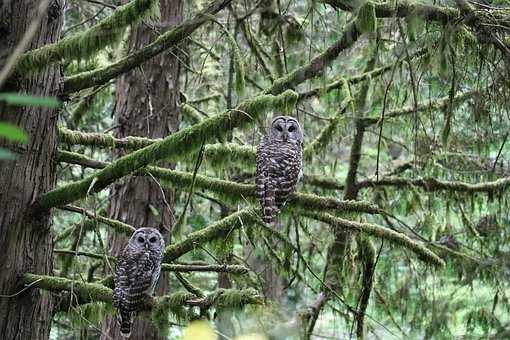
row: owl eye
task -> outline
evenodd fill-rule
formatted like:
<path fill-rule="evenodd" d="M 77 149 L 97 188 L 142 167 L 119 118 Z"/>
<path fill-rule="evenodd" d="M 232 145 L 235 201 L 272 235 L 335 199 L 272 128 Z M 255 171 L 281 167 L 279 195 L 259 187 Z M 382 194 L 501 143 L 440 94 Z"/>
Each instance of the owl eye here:
<path fill-rule="evenodd" d="M 151 237 L 149 240 L 150 243 L 155 243 L 157 240 L 157 238 L 155 237 Z"/>
<path fill-rule="evenodd" d="M 144 238 L 140 236 L 141 237 L 137 237 L 139 238 L 137 239 L 139 243 L 142 243 L 146 240 Z"/>
<path fill-rule="evenodd" d="M 288 132 L 293 132 L 295 129 L 296 128 L 292 125 L 288 128 Z"/>
<path fill-rule="evenodd" d="M 283 130 L 284 129 L 280 126 L 282 125 L 277 125 L 276 128 L 279 132 L 282 132 Z"/>

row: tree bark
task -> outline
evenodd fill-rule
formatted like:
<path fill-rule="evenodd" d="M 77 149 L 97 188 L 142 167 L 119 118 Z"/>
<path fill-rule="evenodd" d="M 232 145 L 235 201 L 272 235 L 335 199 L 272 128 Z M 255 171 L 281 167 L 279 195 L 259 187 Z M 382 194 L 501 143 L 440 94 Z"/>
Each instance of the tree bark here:
<path fill-rule="evenodd" d="M 52 237 L 50 231 L 50 212 L 46 211 L 36 214 L 31 211 L 31 206 L 37 196 L 50 190 L 54 187 L 56 180 L 57 131 L 58 109 L 45 107 L 22 107 L 8 106 L 0 102 L 0 121 L 8 122 L 23 128 L 28 134 L 28 144 L 11 143 L 0 138 L 0 146 L 9 150 L 17 155 L 16 160 L 0 160 L 0 247 L 2 254 L 0 261 L 2 272 L 0 279 L 0 332 L 5 339 L 48 339 L 51 321 L 51 297 L 37 290 L 24 290 L 20 278 L 23 273 L 52 274 Z M 0 14 L 0 41 L 2 62 L 6 59 L 21 40 L 31 24 L 38 16 L 39 1 L 31 0 L 16 0 L 2 3 Z M 37 73 L 24 76 L 16 75 L 11 76 L 0 90 L 36 96 L 58 96 L 61 83 L 61 75 L 58 65 L 52 65 Z M 62 15 L 63 0 L 52 0 L 45 12 L 40 13 L 40 21 L 27 48 L 32 49 L 58 40 L 62 25 Z"/>
<path fill-rule="evenodd" d="M 122 138 L 129 136 L 140 136 L 154 138 L 162 138 L 178 130 L 179 122 L 179 108 L 178 104 L 180 67 L 177 58 L 170 54 L 164 53 L 152 59 L 138 68 L 123 75 L 117 82 L 117 87 L 115 119 L 118 126 L 115 137 Z M 113 186 L 110 196 L 109 217 L 123 221 L 136 227 L 153 227 L 160 229 L 168 245 L 170 241 L 170 230 L 173 223 L 174 191 L 161 188 L 155 178 L 147 177 L 131 177 L 122 183 L 117 183 Z M 157 35 L 154 31 L 165 31 L 179 24 L 182 20 L 183 2 L 179 0 L 162 0 L 160 4 L 161 20 L 154 29 L 143 23 L 131 32 L 128 53 L 141 48 L 153 40 Z M 164 339 L 150 322 L 137 317 L 132 327 L 131 339 Z M 122 339 L 116 318 L 109 315 L 102 326 L 102 339 Z M 127 237 L 112 233 L 109 238 L 110 254 L 117 256 L 127 242 Z M 159 295 L 168 291 L 168 275 L 163 272 L 155 293 Z M 121 150 L 117 156 L 122 156 Z"/>

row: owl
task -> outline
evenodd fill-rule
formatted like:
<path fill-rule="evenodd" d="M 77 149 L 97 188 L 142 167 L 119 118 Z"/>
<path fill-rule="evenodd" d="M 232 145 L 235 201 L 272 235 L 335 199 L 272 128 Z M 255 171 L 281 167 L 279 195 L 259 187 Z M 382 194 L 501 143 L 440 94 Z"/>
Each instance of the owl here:
<path fill-rule="evenodd" d="M 302 162 L 303 136 L 301 128 L 297 120 L 288 116 L 278 116 L 273 118 L 265 136 L 263 138 L 257 149 L 256 160 L 256 196 L 262 208 L 263 218 L 264 222 L 269 223 L 273 222 L 280 209 L 284 204 L 289 195 L 294 191 L 297 183 L 302 173 Z"/>
<path fill-rule="evenodd" d="M 126 246 L 117 258 L 117 263 L 114 276 L 114 306 L 118 311 L 118 317 L 120 324 L 120 332 L 123 337 L 129 337 L 131 328 L 131 319 L 133 312 L 140 310 L 143 306 L 147 297 L 153 293 L 160 275 L 164 248 L 164 239 L 158 230 L 153 228 L 139 228 L 134 232 Z"/>

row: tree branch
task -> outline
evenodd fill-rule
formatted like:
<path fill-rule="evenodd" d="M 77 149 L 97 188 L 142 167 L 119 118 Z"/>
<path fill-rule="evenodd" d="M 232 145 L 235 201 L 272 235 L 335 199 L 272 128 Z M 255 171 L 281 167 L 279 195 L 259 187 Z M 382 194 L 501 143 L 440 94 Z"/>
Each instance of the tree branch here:
<path fill-rule="evenodd" d="M 365 188 L 381 186 L 392 186 L 400 188 L 413 186 L 420 187 L 427 191 L 451 191 L 469 193 L 478 193 L 482 192 L 490 194 L 506 191 L 510 185 L 510 177 L 504 177 L 494 181 L 478 183 L 473 184 L 457 181 L 444 181 L 429 177 L 415 179 L 395 177 L 389 177 L 385 178 L 381 178 L 379 181 L 375 180 L 366 180 L 358 182 L 357 186 L 360 188 Z"/>
<path fill-rule="evenodd" d="M 241 265 L 213 264 L 205 264 L 201 265 L 189 264 L 174 264 L 162 263 L 162 271 L 179 272 L 224 272 L 234 274 L 245 274 L 249 272 L 249 269 Z M 77 252 L 72 250 L 64 249 L 54 249 L 53 253 L 57 254 L 73 256 L 82 256 L 101 260 L 105 260 L 105 255 L 88 252 L 79 251 Z M 108 256 L 108 259 L 113 262 L 117 261 L 115 256 Z"/>
<path fill-rule="evenodd" d="M 85 59 L 93 55 L 106 46 L 113 43 L 121 38 L 125 27 L 133 23 L 138 23 L 146 17 L 154 16 L 158 11 L 158 6 L 159 2 L 154 0 L 133 0 L 127 4 L 116 9 L 111 15 L 85 31 L 60 40 L 55 43 L 46 45 L 34 50 L 28 51 L 19 58 L 17 68 L 23 70 L 31 70 L 43 68 L 52 63 L 58 62 L 64 59 L 68 62 L 78 59 Z"/>
<path fill-rule="evenodd" d="M 233 289 L 219 289 L 201 298 L 198 298 L 192 294 L 186 295 L 184 299 L 177 298 L 182 296 L 182 292 L 177 292 L 173 294 L 149 299 L 146 304 L 144 310 L 156 308 L 180 308 L 184 305 L 189 306 L 197 306 L 203 308 L 208 308 L 212 306 L 227 307 L 240 307 L 247 304 L 262 304 L 263 300 L 254 289 L 237 290 Z M 23 275 L 23 282 L 31 287 L 59 293 L 63 291 L 72 292 L 74 304 L 83 304 L 93 302 L 101 302 L 112 303 L 113 299 L 113 290 L 100 284 L 92 283 L 85 283 L 60 277 L 41 275 L 27 273 Z"/>
<path fill-rule="evenodd" d="M 210 20 L 210 16 L 215 14 L 228 5 L 232 0 L 219 0 L 212 3 L 203 11 L 197 14 L 194 18 L 179 25 L 175 28 L 159 36 L 156 40 L 145 47 L 121 59 L 115 63 L 105 67 L 85 72 L 66 78 L 64 82 L 64 93 L 68 94 L 74 92 L 87 88 L 103 84 L 110 80 L 124 73 L 133 69 L 144 62 L 164 51 L 176 45 L 188 36 L 204 23 Z"/>
<path fill-rule="evenodd" d="M 345 230 L 361 232 L 373 236 L 387 240 L 394 244 L 408 249 L 415 253 L 419 259 L 426 263 L 441 267 L 445 265 L 444 261 L 421 243 L 410 238 L 406 235 L 378 225 L 366 223 L 360 223 L 339 218 L 326 213 L 321 213 L 309 212 L 304 215 L 309 217 L 329 224 L 335 228 L 339 228 Z"/>
<path fill-rule="evenodd" d="M 137 229 L 132 226 L 120 221 L 104 217 L 80 207 L 70 205 L 66 205 L 58 208 L 60 209 L 81 214 L 91 219 L 94 219 L 104 224 L 108 225 L 118 232 L 130 235 Z"/>
<path fill-rule="evenodd" d="M 168 160 L 182 157 L 199 149 L 201 145 L 227 133 L 236 127 L 240 128 L 253 123 L 261 114 L 266 113 L 268 109 L 280 110 L 287 113 L 290 108 L 294 107 L 297 99 L 297 94 L 292 91 L 287 91 L 278 96 L 261 95 L 242 103 L 237 108 L 204 120 L 200 123 L 172 134 L 162 140 L 120 158 L 115 161 L 105 168 L 79 181 L 64 185 L 40 196 L 34 205 L 34 209 L 42 210 L 65 205 L 84 197 L 89 193 L 99 192 L 117 180 L 147 165 L 164 159 Z"/>

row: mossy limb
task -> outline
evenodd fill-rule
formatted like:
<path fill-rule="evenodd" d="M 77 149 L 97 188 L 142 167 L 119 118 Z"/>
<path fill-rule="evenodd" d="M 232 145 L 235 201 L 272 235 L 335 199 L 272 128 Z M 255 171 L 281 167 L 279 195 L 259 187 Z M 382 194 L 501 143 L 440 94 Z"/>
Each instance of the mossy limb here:
<path fill-rule="evenodd" d="M 261 95 L 242 103 L 236 108 L 204 120 L 200 123 L 179 131 L 158 142 L 145 147 L 118 159 L 103 169 L 81 180 L 60 187 L 42 195 L 35 204 L 35 209 L 46 209 L 67 204 L 84 197 L 90 192 L 99 192 L 115 181 L 143 167 L 161 160 L 175 160 L 181 158 L 190 153 L 197 151 L 202 145 L 225 135 L 234 128 L 241 128 L 253 124 L 257 118 L 271 110 L 285 110 L 290 106 L 295 105 L 298 97 L 296 93 L 289 90 L 277 96 L 267 95 Z"/>
<path fill-rule="evenodd" d="M 149 17 L 155 18 L 159 16 L 159 1 L 153 0 L 133 0 L 127 4 L 117 8 L 110 16 L 102 20 L 97 24 L 82 32 L 65 38 L 55 43 L 46 45 L 34 50 L 29 51 L 19 57 L 17 66 L 18 70 L 26 71 L 39 69 L 45 67 L 49 64 L 58 62 L 64 59 L 68 62 L 72 60 L 81 60 L 88 59 L 106 46 L 118 42 L 122 36 L 126 27 L 131 24 L 136 24 Z"/>

